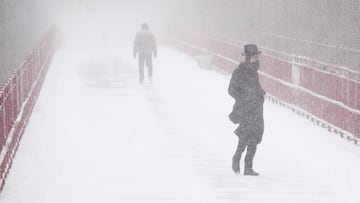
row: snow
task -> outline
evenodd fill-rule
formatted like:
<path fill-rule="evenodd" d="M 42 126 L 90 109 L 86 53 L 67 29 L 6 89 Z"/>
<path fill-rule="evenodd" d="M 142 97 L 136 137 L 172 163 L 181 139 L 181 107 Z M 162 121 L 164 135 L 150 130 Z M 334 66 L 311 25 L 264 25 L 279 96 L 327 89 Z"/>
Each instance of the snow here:
<path fill-rule="evenodd" d="M 228 120 L 227 116 L 231 110 L 233 101 L 227 93 L 227 88 L 230 76 L 215 71 L 198 68 L 196 62 L 187 56 L 174 50 L 160 46 L 159 56 L 154 63 L 154 78 L 152 83 L 147 79 L 143 85 L 138 84 L 137 67 L 136 61 L 131 56 L 131 47 L 119 50 L 83 50 L 64 48 L 56 53 L 29 123 L 25 132 L 4 189 L 0 197 L 1 203 L 30 202 L 42 203 L 85 202 L 275 202 L 337 202 L 360 203 L 359 185 L 360 181 L 360 148 L 349 143 L 285 109 L 269 102 L 265 102 L 265 134 L 255 157 L 254 169 L 260 173 L 260 177 L 250 177 L 234 174 L 231 169 L 231 160 L 237 144 L 237 139 L 233 132 L 236 127 Z"/>

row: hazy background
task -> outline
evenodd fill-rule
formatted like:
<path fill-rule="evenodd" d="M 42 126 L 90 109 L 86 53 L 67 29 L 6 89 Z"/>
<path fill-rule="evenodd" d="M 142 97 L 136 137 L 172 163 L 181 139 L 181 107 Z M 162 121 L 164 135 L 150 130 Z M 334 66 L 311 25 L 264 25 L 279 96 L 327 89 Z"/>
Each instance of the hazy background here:
<path fill-rule="evenodd" d="M 64 42 L 79 47 L 88 47 L 95 48 L 101 46 L 127 46 L 132 44 L 134 35 L 139 29 L 141 23 L 147 22 L 155 33 L 159 42 L 174 34 L 200 32 L 215 34 L 248 42 L 257 43 L 261 46 L 291 54 L 306 56 L 325 62 L 360 70 L 360 0 L 260 0 L 139 0 L 135 1 L 125 0 L 0 0 L 0 82 L 5 81 L 11 73 L 36 44 L 46 31 L 55 25 L 62 30 Z"/>

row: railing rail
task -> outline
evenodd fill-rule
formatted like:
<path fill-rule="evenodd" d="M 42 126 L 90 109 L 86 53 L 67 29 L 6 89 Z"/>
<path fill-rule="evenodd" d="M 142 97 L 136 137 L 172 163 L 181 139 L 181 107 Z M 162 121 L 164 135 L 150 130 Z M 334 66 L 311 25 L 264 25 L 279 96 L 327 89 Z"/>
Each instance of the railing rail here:
<path fill-rule="evenodd" d="M 307 114 L 306 118 L 310 118 L 330 130 L 352 141 L 356 144 L 360 145 L 360 72 L 348 68 L 320 62 L 307 57 L 278 52 L 264 47 L 260 47 L 263 52 L 260 74 L 260 79 L 263 86 L 270 96 L 272 101 L 278 99 L 277 103 L 286 105 L 290 108 L 303 112 L 300 114 Z M 241 54 L 245 43 L 237 40 L 224 38 L 220 36 L 195 33 L 197 34 L 185 34 L 181 36 L 175 36 L 172 41 L 174 46 L 194 56 L 202 55 L 206 54 L 212 57 L 211 65 L 220 69 L 224 72 L 231 73 L 243 58 Z"/>
<path fill-rule="evenodd" d="M 25 128 L 40 91 L 44 79 L 51 59 L 56 47 L 57 42 L 56 37 L 57 33 L 56 29 L 53 29 L 44 36 L 39 43 L 13 73 L 5 83 L 0 86 L 0 192 L 5 184 L 5 179 L 9 171 L 23 132 Z"/>

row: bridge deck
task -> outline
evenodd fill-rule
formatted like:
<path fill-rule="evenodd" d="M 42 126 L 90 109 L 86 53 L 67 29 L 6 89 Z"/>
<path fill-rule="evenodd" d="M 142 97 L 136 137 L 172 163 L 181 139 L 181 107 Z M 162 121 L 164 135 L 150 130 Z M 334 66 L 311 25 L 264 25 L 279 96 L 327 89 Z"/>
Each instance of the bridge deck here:
<path fill-rule="evenodd" d="M 269 102 L 265 102 L 265 132 L 263 142 L 259 145 L 254 167 L 260 173 L 260 177 L 246 177 L 242 175 L 235 175 L 231 170 L 231 159 L 236 146 L 237 139 L 233 133 L 235 126 L 228 121 L 227 116 L 231 109 L 233 101 L 227 94 L 228 76 L 215 71 L 200 69 L 192 59 L 171 49 L 162 48 L 159 57 L 155 62 L 154 79 L 152 83 L 147 81 L 142 85 L 138 84 L 136 61 L 126 57 L 130 52 L 121 51 L 116 54 L 76 52 L 64 49 L 57 52 L 53 61 L 37 104 L 23 138 L 5 187 L 0 199 L 2 203 L 25 202 L 47 203 L 82 202 L 273 202 L 314 202 L 318 203 L 337 202 L 360 202 L 360 149 L 348 143 L 286 110 Z"/>

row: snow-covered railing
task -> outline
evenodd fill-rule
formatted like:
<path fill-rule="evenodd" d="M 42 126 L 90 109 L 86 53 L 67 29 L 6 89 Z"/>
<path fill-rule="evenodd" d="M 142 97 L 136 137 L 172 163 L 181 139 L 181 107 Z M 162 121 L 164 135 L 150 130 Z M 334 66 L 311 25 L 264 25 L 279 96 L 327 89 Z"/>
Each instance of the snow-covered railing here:
<path fill-rule="evenodd" d="M 0 192 L 5 184 L 5 179 L 9 171 L 23 132 L 25 128 L 40 91 L 43 82 L 47 71 L 48 66 L 56 46 L 56 32 L 55 29 L 46 34 L 35 49 L 26 57 L 24 61 L 5 83 L 0 86 Z"/>
<path fill-rule="evenodd" d="M 299 114 L 304 115 L 316 123 L 324 127 L 357 144 L 360 144 L 360 71 L 353 70 L 348 68 L 320 62 L 310 58 L 283 53 L 263 47 L 259 47 L 263 52 L 261 64 L 260 78 L 262 85 L 269 94 L 270 101 L 281 104 L 290 108 Z M 200 34 L 194 34 L 186 35 L 176 36 L 173 45 L 190 54 L 195 57 L 202 55 L 207 55 L 211 57 L 211 65 L 225 72 L 230 73 L 236 68 L 238 64 L 244 58 L 241 54 L 246 43 L 238 40 L 230 39 L 214 35 Z"/>

